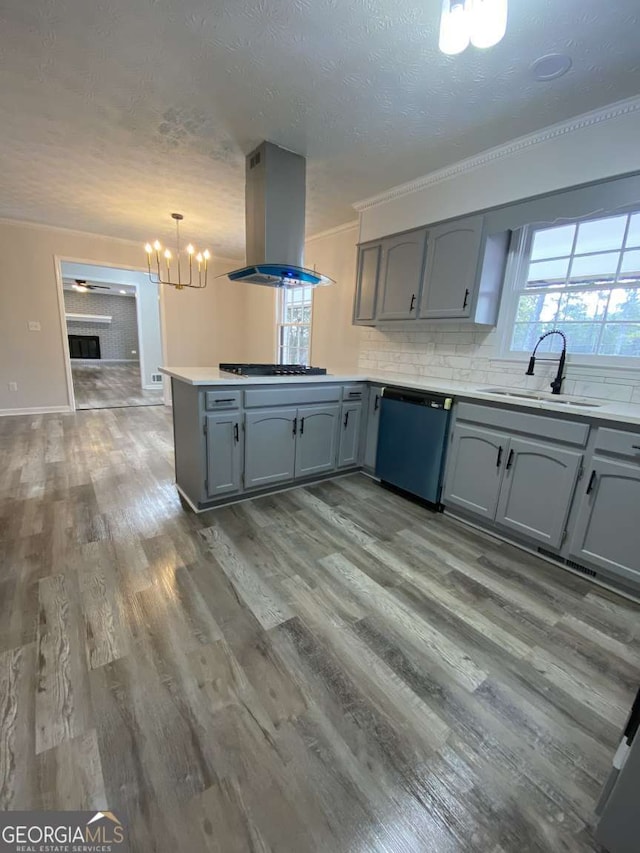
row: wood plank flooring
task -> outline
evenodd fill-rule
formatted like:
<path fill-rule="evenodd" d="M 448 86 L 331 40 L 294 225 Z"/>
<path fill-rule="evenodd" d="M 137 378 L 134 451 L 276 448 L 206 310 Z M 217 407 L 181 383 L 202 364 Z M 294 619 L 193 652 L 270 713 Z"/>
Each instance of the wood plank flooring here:
<path fill-rule="evenodd" d="M 197 515 L 183 511 L 173 485 L 170 413 L 162 406 L 0 419 L 0 809 L 111 808 L 127 821 L 134 851 L 239 851 L 434 853 L 512 853 L 595 850 L 592 812 L 640 677 L 640 608 L 555 567 L 399 498 L 358 475 Z"/>
<path fill-rule="evenodd" d="M 162 388 L 150 390 L 142 390 L 139 364 L 130 363 L 116 364 L 77 362 L 72 359 L 71 363 L 76 409 L 80 410 L 127 407 L 132 406 L 150 406 L 163 405 L 163 395 Z"/>

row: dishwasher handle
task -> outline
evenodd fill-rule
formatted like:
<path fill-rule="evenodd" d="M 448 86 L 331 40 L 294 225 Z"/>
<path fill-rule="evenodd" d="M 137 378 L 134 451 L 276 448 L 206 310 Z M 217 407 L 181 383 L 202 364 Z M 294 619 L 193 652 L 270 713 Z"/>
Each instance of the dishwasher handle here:
<path fill-rule="evenodd" d="M 452 398 L 448 396 L 438 394 L 419 392 L 408 390 L 390 388 L 384 387 L 382 394 L 383 400 L 391 400 L 404 403 L 423 406 L 428 408 L 437 409 L 450 410 L 452 403 Z"/>

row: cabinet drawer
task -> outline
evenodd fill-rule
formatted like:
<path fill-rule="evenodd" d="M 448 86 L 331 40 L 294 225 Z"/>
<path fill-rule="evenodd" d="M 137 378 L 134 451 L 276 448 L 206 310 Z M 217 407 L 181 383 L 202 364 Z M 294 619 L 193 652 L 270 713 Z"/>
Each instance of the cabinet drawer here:
<path fill-rule="evenodd" d="M 598 428 L 596 436 L 595 450 L 606 453 L 629 457 L 636 460 L 640 463 L 640 433 L 631 432 L 606 428 Z"/>
<path fill-rule="evenodd" d="M 237 408 L 240 406 L 241 391 L 227 391 L 223 388 L 218 390 L 205 392 L 205 409 L 208 411 Z"/>
<path fill-rule="evenodd" d="M 364 398 L 366 391 L 366 384 L 354 384 L 352 385 L 345 385 L 342 390 L 342 400 L 346 402 L 351 401 L 358 401 Z"/>
<path fill-rule="evenodd" d="M 582 446 L 586 445 L 589 432 L 589 424 L 567 420 L 560 417 L 531 414 L 511 409 L 461 402 L 457 406 L 456 416 L 457 420 L 469 421 L 510 431 L 524 433 L 541 438 L 545 438 Z"/>
<path fill-rule="evenodd" d="M 290 388 L 281 386 L 277 387 L 246 390 L 244 394 L 245 408 L 255 408 L 264 406 L 297 405 L 312 403 L 335 402 L 340 401 L 341 389 L 339 385 L 328 386 L 320 385 L 309 385 L 304 387 Z"/>

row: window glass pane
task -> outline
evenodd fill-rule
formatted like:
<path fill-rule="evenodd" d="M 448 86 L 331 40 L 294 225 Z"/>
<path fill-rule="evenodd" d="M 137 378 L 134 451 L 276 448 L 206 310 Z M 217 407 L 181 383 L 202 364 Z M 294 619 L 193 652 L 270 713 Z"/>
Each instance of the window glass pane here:
<path fill-rule="evenodd" d="M 562 294 L 557 315 L 557 322 L 574 322 L 582 320 L 600 320 L 604 318 L 609 296 L 609 290 L 604 291 L 570 292 Z"/>
<path fill-rule="evenodd" d="M 560 294 L 556 293 L 536 293 L 538 294 L 524 295 L 520 297 L 516 315 L 516 322 L 520 323 L 526 322 L 553 321 L 556 316 L 560 300 Z"/>
<path fill-rule="evenodd" d="M 609 306 L 607 313 L 607 320 L 627 320 L 640 321 L 640 290 L 636 289 L 629 289 L 617 288 L 611 291 Z"/>
<path fill-rule="evenodd" d="M 640 250 L 626 251 L 623 256 L 620 275 L 628 279 L 636 279 L 640 280 Z"/>
<path fill-rule="evenodd" d="M 629 226 L 626 243 L 626 247 L 640 247 L 640 213 L 636 213 L 631 216 Z"/>
<path fill-rule="evenodd" d="M 532 241 L 531 260 L 536 260 L 545 259 L 569 255 L 572 249 L 576 225 L 572 224 L 571 225 L 561 226 L 551 228 L 536 230 Z"/>
<path fill-rule="evenodd" d="M 619 258 L 619 253 L 614 252 L 588 256 L 574 257 L 572 265 L 570 279 L 571 284 L 586 283 L 591 283 L 599 281 L 603 279 L 614 279 L 617 269 Z"/>
<path fill-rule="evenodd" d="M 599 352 L 603 355 L 613 355 L 631 357 L 640 357 L 640 323 L 614 323 L 604 325 L 602 338 Z"/>
<path fill-rule="evenodd" d="M 546 286 L 552 284 L 563 284 L 566 280 L 569 263 L 569 258 L 545 261 L 530 262 L 527 280 L 527 287 L 533 287 Z"/>
<path fill-rule="evenodd" d="M 578 227 L 578 233 L 576 243 L 575 253 L 579 254 L 621 249 L 627 221 L 627 215 L 581 223 Z"/>
<path fill-rule="evenodd" d="M 569 353 L 580 354 L 595 354 L 597 350 L 600 327 L 600 323 L 563 323 L 559 328 L 567 335 L 568 347 Z"/>
<path fill-rule="evenodd" d="M 514 327 L 511 349 L 515 351 L 520 351 L 531 352 L 534 348 L 541 335 L 555 327 L 555 323 L 549 322 L 547 323 L 528 323 L 524 324 L 516 323 Z M 542 344 L 539 353 L 543 352 Z"/>

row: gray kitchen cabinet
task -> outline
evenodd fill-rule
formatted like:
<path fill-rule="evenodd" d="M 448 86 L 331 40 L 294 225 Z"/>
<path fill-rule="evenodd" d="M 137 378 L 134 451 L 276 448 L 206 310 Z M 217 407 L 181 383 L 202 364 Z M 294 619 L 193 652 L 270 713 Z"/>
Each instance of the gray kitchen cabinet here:
<path fill-rule="evenodd" d="M 380 405 L 382 394 L 382 386 L 371 386 L 369 390 L 369 394 L 367 410 L 366 430 L 364 440 L 363 466 L 372 473 L 375 469 L 380 415 Z"/>
<path fill-rule="evenodd" d="M 353 322 L 360 325 L 373 325 L 376 315 L 378 287 L 381 253 L 381 243 L 377 242 L 359 246 Z"/>
<path fill-rule="evenodd" d="M 443 503 L 457 505 L 477 515 L 493 520 L 495 516 L 504 472 L 504 461 L 509 443 L 509 436 L 494 430 L 462 424 L 455 424 L 449 455 L 449 464 L 444 492 Z"/>
<path fill-rule="evenodd" d="M 359 464 L 359 456 L 362 414 L 362 402 L 355 402 L 342 404 L 341 415 L 342 421 L 340 427 L 338 462 L 338 467 L 344 467 L 355 466 Z"/>
<path fill-rule="evenodd" d="M 565 528 L 582 459 L 582 453 L 543 442 L 512 437 L 506 455 L 504 479 L 501 485 L 495 520 L 518 533 L 554 548 L 559 548 L 563 541 Z"/>
<path fill-rule="evenodd" d="M 236 411 L 223 414 L 207 415 L 205 419 L 206 439 L 207 472 L 206 481 L 206 491 L 208 496 L 213 498 L 230 493 L 238 492 L 241 488 L 242 476 L 242 445 L 240 439 L 241 420 L 240 413 Z"/>
<path fill-rule="evenodd" d="M 340 405 L 306 407 L 297 409 L 297 435 L 295 455 L 295 478 L 309 477 L 329 472 L 335 469 L 337 460 L 338 432 L 340 420 Z"/>
<path fill-rule="evenodd" d="M 418 318 L 429 319 L 452 318 L 469 318 L 476 298 L 476 286 L 483 234 L 483 216 L 474 216 L 430 228 L 429 233 L 429 248 L 425 278 L 418 314 Z"/>
<path fill-rule="evenodd" d="M 582 564 L 609 571 L 636 585 L 640 582 L 640 535 L 638 530 L 640 499 L 640 465 L 606 459 L 596 455 L 586 470 L 586 485 L 581 497 L 570 547 L 571 555 Z"/>
<path fill-rule="evenodd" d="M 297 408 L 273 408 L 246 412 L 245 420 L 245 451 L 244 482 L 245 488 L 263 487 L 294 479 L 297 424 Z"/>
<path fill-rule="evenodd" d="M 427 230 L 423 228 L 384 239 L 382 245 L 380 296 L 380 305 L 377 315 L 377 320 L 415 319 L 417 310 L 424 268 L 427 240 Z"/>

